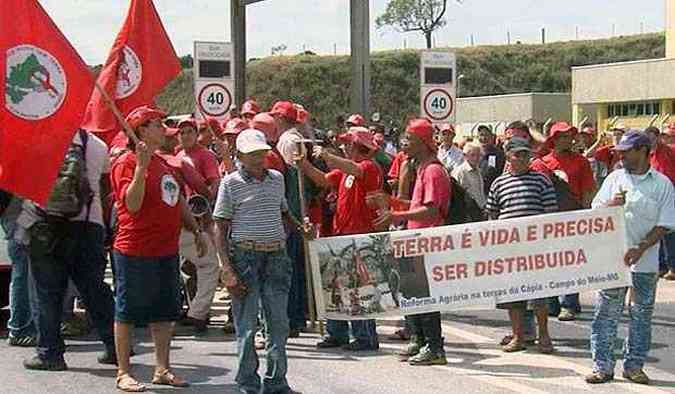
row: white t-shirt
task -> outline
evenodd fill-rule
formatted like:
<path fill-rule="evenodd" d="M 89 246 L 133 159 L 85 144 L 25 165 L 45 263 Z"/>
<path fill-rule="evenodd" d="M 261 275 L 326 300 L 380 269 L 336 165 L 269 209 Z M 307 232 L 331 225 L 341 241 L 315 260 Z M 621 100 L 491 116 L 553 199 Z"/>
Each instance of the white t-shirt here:
<path fill-rule="evenodd" d="M 93 193 L 93 198 L 90 207 L 88 220 L 93 223 L 104 225 L 100 189 L 100 181 L 103 176 L 109 176 L 111 169 L 107 145 L 102 140 L 88 132 L 87 147 L 85 154 L 87 173 L 90 187 Z M 87 207 L 86 205 L 77 217 L 72 219 L 72 221 L 86 221 Z M 73 137 L 73 142 L 77 144 L 82 145 L 80 138 L 79 132 Z"/>

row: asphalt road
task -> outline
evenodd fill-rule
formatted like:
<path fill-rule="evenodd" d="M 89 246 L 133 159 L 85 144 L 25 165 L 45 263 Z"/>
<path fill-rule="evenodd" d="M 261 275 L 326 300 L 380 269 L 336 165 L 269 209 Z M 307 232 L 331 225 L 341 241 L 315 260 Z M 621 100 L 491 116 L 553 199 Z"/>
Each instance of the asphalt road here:
<path fill-rule="evenodd" d="M 502 353 L 496 343 L 509 327 L 504 311 L 467 311 L 444 315 L 444 328 L 448 366 L 414 367 L 397 361 L 393 354 L 405 344 L 383 339 L 380 352 L 348 353 L 337 351 L 319 351 L 315 347 L 319 334 L 306 334 L 289 342 L 289 381 L 293 388 L 304 393 L 438 393 L 448 392 L 469 393 L 556 393 L 567 394 L 571 391 L 582 393 L 675 393 L 675 353 L 672 348 L 675 335 L 675 283 L 661 281 L 654 322 L 653 347 L 646 371 L 654 381 L 652 386 L 639 386 L 618 378 L 615 382 L 599 386 L 588 386 L 581 378 L 591 370 L 588 340 L 592 294 L 583 295 L 584 312 L 578 321 L 565 323 L 552 320 L 551 327 L 558 352 L 554 355 L 540 355 L 534 350 L 511 354 Z M 66 372 L 44 372 L 26 371 L 21 366 L 21 360 L 33 353 L 31 349 L 10 348 L 4 342 L 0 346 L 0 394 L 28 393 L 75 394 L 115 393 L 114 382 L 115 368 L 96 364 L 95 357 L 102 346 L 91 336 L 83 339 L 69 341 L 66 357 L 70 370 Z M 216 325 L 205 337 L 194 337 L 180 327 L 173 343 L 172 358 L 176 372 L 190 380 L 193 387 L 181 390 L 150 385 L 150 393 L 235 393 L 234 377 L 236 373 L 236 347 L 232 336 L 224 336 Z M 143 329 L 136 329 L 137 356 L 133 358 L 134 370 L 138 378 L 148 382 L 152 374 L 153 356 L 149 334 Z M 395 327 L 383 324 L 378 327 L 382 338 L 394 331 Z M 222 312 L 225 306 L 220 302 L 216 307 L 216 312 Z M 626 328 L 623 324 L 619 335 L 625 338 Z M 620 344 L 616 351 L 620 358 Z M 619 361 L 617 377 L 621 371 Z"/>

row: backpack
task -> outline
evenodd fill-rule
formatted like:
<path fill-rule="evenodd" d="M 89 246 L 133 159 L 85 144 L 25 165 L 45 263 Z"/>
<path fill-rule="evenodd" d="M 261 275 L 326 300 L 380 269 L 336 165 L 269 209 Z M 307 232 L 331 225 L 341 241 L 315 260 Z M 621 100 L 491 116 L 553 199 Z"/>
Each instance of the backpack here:
<path fill-rule="evenodd" d="M 450 176 L 451 188 L 451 197 L 449 200 L 448 210 L 445 223 L 447 225 L 451 225 L 482 221 L 484 218 L 483 211 L 469 194 L 459 183 L 456 179 Z"/>
<path fill-rule="evenodd" d="M 88 137 L 87 132 L 80 129 L 78 133 L 80 137 L 81 145 L 74 142 L 70 144 L 66 153 L 64 161 L 59 172 L 55 183 L 46 205 L 42 210 L 48 217 L 54 217 L 62 219 L 70 219 L 78 216 L 84 207 L 89 207 L 93 198 L 93 193 L 87 176 L 86 159 L 86 153 Z"/>

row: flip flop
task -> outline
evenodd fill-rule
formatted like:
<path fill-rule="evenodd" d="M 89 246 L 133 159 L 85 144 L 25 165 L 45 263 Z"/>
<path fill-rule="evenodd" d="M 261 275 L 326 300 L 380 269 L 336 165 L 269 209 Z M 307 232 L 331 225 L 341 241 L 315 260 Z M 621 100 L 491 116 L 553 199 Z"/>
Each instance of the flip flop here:
<path fill-rule="evenodd" d="M 160 373 L 155 372 L 152 382 L 153 384 L 162 385 L 166 385 L 174 387 L 188 387 L 190 384 L 178 377 L 168 369 L 166 369 Z"/>
<path fill-rule="evenodd" d="M 146 386 L 139 382 L 128 373 L 123 373 L 125 374 L 118 375 L 116 379 L 116 387 L 120 390 L 126 392 L 143 392 L 147 390 Z"/>

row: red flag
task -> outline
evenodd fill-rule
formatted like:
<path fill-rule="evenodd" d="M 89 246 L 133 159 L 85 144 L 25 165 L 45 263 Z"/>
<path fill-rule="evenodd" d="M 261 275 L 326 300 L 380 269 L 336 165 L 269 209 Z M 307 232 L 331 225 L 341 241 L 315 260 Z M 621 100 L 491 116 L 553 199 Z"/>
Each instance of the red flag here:
<path fill-rule="evenodd" d="M 115 101 L 121 113 L 125 116 L 136 107 L 151 103 L 164 87 L 180 73 L 181 65 L 151 0 L 132 0 L 126 20 L 114 43 L 108 58 L 98 78 L 98 82 Z M 94 90 L 88 105 L 82 127 L 96 133 L 109 144 L 121 127 L 117 122 L 112 112 L 106 105 L 99 91 Z"/>
<path fill-rule="evenodd" d="M 45 205 L 65 155 L 66 150 L 81 122 L 93 85 L 93 78 L 90 70 L 40 5 L 37 0 L 3 0 L 0 16 L 0 188 Z"/>

